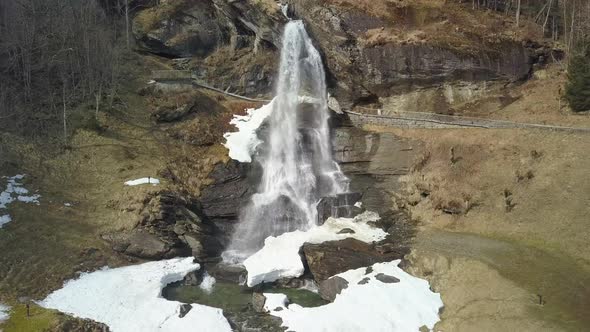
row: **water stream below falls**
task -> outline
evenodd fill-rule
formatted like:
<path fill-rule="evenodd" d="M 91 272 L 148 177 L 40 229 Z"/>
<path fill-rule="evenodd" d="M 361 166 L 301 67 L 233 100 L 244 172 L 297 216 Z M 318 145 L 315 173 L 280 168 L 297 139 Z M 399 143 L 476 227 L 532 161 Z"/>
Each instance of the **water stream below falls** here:
<path fill-rule="evenodd" d="M 332 157 L 325 74 L 320 54 L 313 45 L 301 21 L 291 21 L 285 27 L 276 95 L 272 103 L 272 111 L 269 118 L 268 128 L 256 160 L 262 166 L 262 178 L 256 194 L 252 197 L 250 202 L 241 212 L 240 220 L 230 245 L 224 256 L 225 261 L 239 262 L 261 248 L 265 238 L 296 230 L 305 230 L 315 225 L 318 220 L 316 206 L 320 198 L 346 192 L 348 188 L 348 181 Z"/>

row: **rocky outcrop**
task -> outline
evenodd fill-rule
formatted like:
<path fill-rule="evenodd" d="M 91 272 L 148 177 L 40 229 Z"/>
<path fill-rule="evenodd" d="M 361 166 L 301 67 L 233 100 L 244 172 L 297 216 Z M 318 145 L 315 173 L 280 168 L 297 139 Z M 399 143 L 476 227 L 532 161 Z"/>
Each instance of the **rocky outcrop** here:
<path fill-rule="evenodd" d="M 337 295 L 341 293 L 344 288 L 345 290 L 348 286 L 348 281 L 343 278 L 335 276 L 323 281 L 319 285 L 319 295 L 324 299 L 328 301 L 333 302 Z"/>
<path fill-rule="evenodd" d="M 219 163 L 214 169 L 209 176 L 212 179 L 213 183 L 205 188 L 201 194 L 200 201 L 202 205 L 203 213 L 225 234 L 224 241 L 227 244 L 230 235 L 233 231 L 233 227 L 238 219 L 240 210 L 248 201 L 251 195 L 254 193 L 256 180 L 254 176 L 249 176 L 252 172 L 252 165 L 231 160 L 226 163 Z"/>
<path fill-rule="evenodd" d="M 211 1 L 205 0 L 190 1 L 186 0 L 166 1 L 160 5 L 139 12 L 133 20 L 132 30 L 140 47 L 153 53 L 169 57 L 180 57 L 203 56 L 209 55 L 218 47 L 228 40 L 228 28 Z"/>
<path fill-rule="evenodd" d="M 391 261 L 396 259 L 400 259 L 409 252 L 406 246 L 397 246 L 390 243 L 374 244 L 370 244 L 351 238 L 345 240 L 326 242 L 319 244 L 304 244 L 303 251 L 310 271 L 316 281 L 320 283 L 335 275 L 349 270 L 372 265 L 379 262 Z"/>
<path fill-rule="evenodd" d="M 305 20 L 310 31 L 324 53 L 327 66 L 335 81 L 333 92 L 340 102 L 349 107 L 355 103 L 376 102 L 380 98 L 407 92 L 411 90 L 438 87 L 444 82 L 513 81 L 527 77 L 532 67 L 533 60 L 528 49 L 521 42 L 502 36 L 489 37 L 489 31 L 478 35 L 474 30 L 467 34 L 465 25 L 462 30 L 448 21 L 447 5 L 440 7 L 436 5 L 415 6 L 377 1 L 363 10 L 362 5 L 349 1 L 319 2 L 311 0 L 291 0 L 295 14 Z M 379 6 L 384 6 L 386 11 L 380 12 Z M 420 17 L 428 18 L 425 23 Z"/>
<path fill-rule="evenodd" d="M 132 256 L 147 259 L 160 259 L 191 255 L 203 262 L 217 259 L 221 252 L 222 246 L 218 238 L 220 231 L 206 219 L 199 216 L 201 210 L 197 201 L 172 192 L 163 191 L 150 194 L 143 200 L 143 207 L 138 211 L 140 219 L 136 228 L 131 231 L 108 234 L 103 235 L 103 239 L 111 243 L 114 250 Z"/>
<path fill-rule="evenodd" d="M 138 45 L 144 51 L 176 59 L 175 64 L 176 69 L 191 70 L 195 77 L 219 88 L 246 95 L 263 95 L 269 93 L 272 89 L 273 78 L 278 58 L 276 51 L 281 42 L 282 27 L 286 21 L 275 2 L 271 0 L 250 1 L 246 0 L 231 1 L 223 0 L 176 0 L 163 2 L 156 6 L 139 11 L 133 20 L 133 32 Z"/>

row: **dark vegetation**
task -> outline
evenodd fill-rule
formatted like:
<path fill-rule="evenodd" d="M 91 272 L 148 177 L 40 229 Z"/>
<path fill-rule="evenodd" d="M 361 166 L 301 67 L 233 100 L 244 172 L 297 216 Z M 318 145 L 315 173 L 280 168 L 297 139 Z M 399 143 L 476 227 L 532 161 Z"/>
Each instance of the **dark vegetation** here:
<path fill-rule="evenodd" d="M 133 59 L 130 20 L 138 12 L 159 2 L 155 0 L 4 0 L 0 2 L 0 130 L 62 143 L 67 141 L 68 137 L 82 119 L 84 125 L 96 125 L 95 119 L 101 111 L 109 111 L 121 103 L 119 96 L 120 86 L 126 82 L 130 73 L 126 68 Z M 570 83 L 566 90 L 566 96 L 575 111 L 588 110 L 588 62 L 587 51 L 581 45 L 587 45 L 590 38 L 590 1 L 584 0 L 457 0 L 476 9 L 497 11 L 516 17 L 516 25 L 523 24 L 523 18 L 536 22 L 546 37 L 561 41 L 570 56 Z M 161 5 L 153 8 L 169 8 Z M 162 17 L 153 17 L 155 22 Z"/>
<path fill-rule="evenodd" d="M 566 97 L 573 111 L 579 112 L 590 111 L 590 44 L 586 44 L 583 48 L 571 57 L 569 66 L 568 79 L 568 83 L 566 87 Z"/>
<path fill-rule="evenodd" d="M 0 3 L 0 129 L 24 135 L 31 136 L 67 139 L 69 118 L 74 109 L 85 103 L 87 116 L 96 116 L 103 107 L 112 107 L 117 100 L 117 92 L 122 79 L 121 70 L 129 44 L 125 18 L 129 13 L 129 3 L 125 0 L 5 0 Z"/>

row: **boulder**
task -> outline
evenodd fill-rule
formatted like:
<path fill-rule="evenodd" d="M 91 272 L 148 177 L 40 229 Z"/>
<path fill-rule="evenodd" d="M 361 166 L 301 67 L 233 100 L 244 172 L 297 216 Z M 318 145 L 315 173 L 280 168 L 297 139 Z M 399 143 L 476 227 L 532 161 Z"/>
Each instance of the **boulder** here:
<path fill-rule="evenodd" d="M 254 311 L 261 313 L 265 313 L 266 312 L 265 305 L 266 301 L 266 297 L 261 293 L 254 292 L 252 295 L 252 299 L 251 301 Z"/>
<path fill-rule="evenodd" d="M 181 304 L 179 310 L 179 318 L 183 318 L 184 317 L 189 313 L 192 308 L 193 307 L 189 304 Z"/>
<path fill-rule="evenodd" d="M 323 299 L 328 301 L 333 302 L 336 297 L 336 295 L 340 294 L 342 290 L 348 288 L 348 281 L 338 276 L 335 276 L 323 281 L 319 285 L 319 294 Z"/>
<path fill-rule="evenodd" d="M 367 266 L 380 262 L 391 261 L 397 259 L 401 259 L 407 252 L 407 248 L 403 247 L 398 248 L 398 250 L 385 253 L 380 253 L 375 249 L 376 245 L 366 243 L 352 238 L 342 240 L 326 242 L 319 244 L 304 244 L 303 250 L 309 269 L 317 283 L 320 283 L 335 275 L 349 270 Z"/>
<path fill-rule="evenodd" d="M 375 275 L 375 278 L 380 281 L 384 283 L 399 283 L 400 281 L 399 279 L 393 276 L 386 275 L 382 273 L 378 273 L 380 274 Z"/>
<path fill-rule="evenodd" d="M 113 250 L 135 257 L 146 259 L 152 259 L 157 260 L 167 258 L 171 258 L 180 255 L 186 255 L 187 251 L 173 245 L 165 241 L 161 238 L 142 229 L 137 229 L 130 232 L 123 232 L 115 234 L 109 234 L 103 235 L 103 239 L 111 243 Z"/>
<path fill-rule="evenodd" d="M 133 232 L 128 238 L 129 246 L 125 250 L 126 254 L 138 257 L 152 259 L 159 259 L 163 258 L 170 249 L 168 245 L 159 238 L 152 234 L 142 231 Z"/>

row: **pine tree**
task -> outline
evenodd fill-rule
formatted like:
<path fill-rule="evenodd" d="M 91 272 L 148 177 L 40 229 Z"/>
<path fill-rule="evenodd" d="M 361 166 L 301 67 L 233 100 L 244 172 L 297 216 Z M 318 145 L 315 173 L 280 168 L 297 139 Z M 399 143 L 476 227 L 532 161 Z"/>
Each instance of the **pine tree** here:
<path fill-rule="evenodd" d="M 577 112 L 590 111 L 590 45 L 585 47 L 585 51 L 572 56 L 568 68 L 568 81 L 565 93 L 568 101 L 573 111 Z"/>

